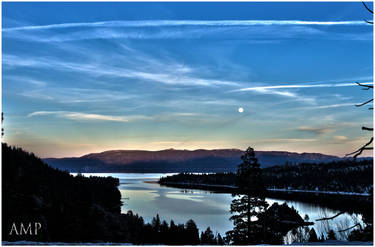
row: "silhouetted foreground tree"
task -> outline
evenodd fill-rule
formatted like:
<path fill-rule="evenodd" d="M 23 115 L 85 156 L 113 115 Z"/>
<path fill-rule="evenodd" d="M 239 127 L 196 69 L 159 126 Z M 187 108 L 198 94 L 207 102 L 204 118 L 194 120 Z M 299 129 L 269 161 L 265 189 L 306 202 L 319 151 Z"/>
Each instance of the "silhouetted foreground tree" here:
<path fill-rule="evenodd" d="M 238 189 L 234 193 L 237 198 L 232 201 L 231 208 L 232 217 L 230 219 L 234 221 L 234 229 L 227 232 L 226 239 L 230 244 L 240 245 L 259 244 L 283 244 L 283 237 L 292 229 L 312 223 L 305 222 L 294 208 L 290 208 L 287 204 L 280 205 L 275 203 L 267 209 L 268 205 L 265 199 L 265 188 L 262 177 L 261 170 L 253 149 L 249 147 L 241 158 L 244 161 L 239 165 L 235 183 Z"/>
<path fill-rule="evenodd" d="M 118 189 L 119 180 L 111 177 L 86 177 L 79 175 L 75 177 L 66 172 L 55 169 L 50 167 L 32 153 L 28 153 L 19 148 L 11 147 L 6 144 L 2 144 L 2 184 L 3 188 L 2 199 L 2 241 L 17 241 L 21 240 L 55 242 L 117 242 L 139 244 L 162 244 L 185 245 L 195 245 L 200 243 L 199 231 L 194 221 L 190 220 L 185 224 L 176 225 L 172 220 L 168 226 L 168 223 L 160 220 L 159 215 L 154 218 L 151 223 L 145 224 L 143 218 L 129 211 L 125 214 L 121 214 L 121 195 Z M 11 230 L 14 223 L 19 230 L 21 222 L 25 227 L 34 222 L 41 223 L 41 228 L 38 234 L 26 234 L 18 235 Z M 221 236 L 216 236 L 212 242 L 218 243 L 222 241 Z"/>
<path fill-rule="evenodd" d="M 249 147 L 241 158 L 243 162 L 239 165 L 236 177 L 236 181 L 235 183 L 238 188 L 238 192 L 234 194 L 237 198 L 232 201 L 230 213 L 232 213 L 231 219 L 234 223 L 234 230 L 227 232 L 227 237 L 228 241 L 236 245 L 263 243 L 263 227 L 258 217 L 264 212 L 268 205 L 265 199 L 265 190 L 261 174 L 260 164 L 258 163 L 253 149 Z"/>
<path fill-rule="evenodd" d="M 308 242 L 317 242 L 319 241 L 315 230 L 316 229 L 312 228 L 311 229 L 309 232 L 309 237 Z"/>

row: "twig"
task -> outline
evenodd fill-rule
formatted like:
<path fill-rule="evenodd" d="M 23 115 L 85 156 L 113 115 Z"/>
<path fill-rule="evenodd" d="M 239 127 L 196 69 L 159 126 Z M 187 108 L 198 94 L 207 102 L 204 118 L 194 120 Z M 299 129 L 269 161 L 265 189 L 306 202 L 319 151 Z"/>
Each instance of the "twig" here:
<path fill-rule="evenodd" d="M 373 128 L 369 128 L 369 127 L 362 126 L 362 130 L 373 131 Z"/>
<path fill-rule="evenodd" d="M 372 25 L 375 24 L 371 21 L 363 20 L 367 23 Z"/>
<path fill-rule="evenodd" d="M 349 230 L 358 226 L 362 227 L 361 226 L 359 223 L 356 224 L 346 229 L 340 230 L 337 232 L 343 232 Z"/>
<path fill-rule="evenodd" d="M 373 89 L 373 85 L 368 85 L 362 84 L 358 82 L 354 82 L 360 86 L 365 87 L 364 91 L 365 90 L 367 90 L 371 88 L 372 89 Z"/>
<path fill-rule="evenodd" d="M 360 107 L 369 103 L 373 101 L 373 99 L 371 99 L 361 104 L 354 105 L 357 107 Z"/>
<path fill-rule="evenodd" d="M 331 217 L 327 217 L 315 220 L 317 221 L 330 220 L 335 218 L 339 216 L 340 215 L 345 213 L 346 212 L 342 211 L 340 212 L 335 215 Z"/>
<path fill-rule="evenodd" d="M 362 0 L 362 3 L 369 12 L 373 14 L 373 11 L 367 7 L 367 6 Z"/>
<path fill-rule="evenodd" d="M 355 159 L 365 150 L 373 150 L 373 147 L 368 147 L 373 141 L 373 137 L 371 137 L 370 141 L 363 146 L 357 150 L 351 153 L 345 155 L 348 156 L 354 154 L 356 154 L 352 157 Z"/>

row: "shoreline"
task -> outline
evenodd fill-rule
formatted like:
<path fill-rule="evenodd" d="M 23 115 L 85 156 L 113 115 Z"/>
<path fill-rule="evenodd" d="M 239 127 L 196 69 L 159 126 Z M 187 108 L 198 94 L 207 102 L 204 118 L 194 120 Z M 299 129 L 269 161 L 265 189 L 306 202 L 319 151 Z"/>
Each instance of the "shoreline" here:
<path fill-rule="evenodd" d="M 169 187 L 174 187 L 190 189 L 199 189 L 212 191 L 213 190 L 218 193 L 229 192 L 227 191 L 235 192 L 237 189 L 237 187 L 232 185 L 224 185 L 216 184 L 218 185 L 208 184 L 200 184 L 186 183 L 166 182 L 160 183 L 160 181 L 155 182 L 161 185 Z M 368 193 L 349 192 L 341 191 L 330 191 L 308 190 L 287 189 L 269 188 L 268 188 L 267 191 L 270 192 L 296 193 L 300 193 L 323 194 L 336 195 L 351 196 L 355 196 L 368 197 L 371 195 Z"/>
<path fill-rule="evenodd" d="M 329 193 L 318 193 L 317 191 L 301 190 L 286 190 L 270 189 L 267 190 L 266 197 L 274 199 L 279 199 L 287 201 L 296 201 L 325 207 L 334 210 L 360 214 L 366 213 L 367 215 L 372 209 L 372 205 L 373 199 L 371 195 L 359 193 L 351 193 L 349 192 L 345 193 L 341 192 Z M 159 183 L 162 186 L 186 189 L 198 189 L 215 193 L 226 193 L 233 194 L 237 192 L 235 186 L 225 185 L 224 186 L 218 185 L 197 184 L 175 183 Z"/>

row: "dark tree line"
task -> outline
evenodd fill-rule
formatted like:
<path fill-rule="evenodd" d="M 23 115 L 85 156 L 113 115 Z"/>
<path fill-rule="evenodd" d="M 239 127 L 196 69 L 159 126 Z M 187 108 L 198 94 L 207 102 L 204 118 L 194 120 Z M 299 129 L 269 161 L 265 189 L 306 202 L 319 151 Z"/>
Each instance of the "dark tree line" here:
<path fill-rule="evenodd" d="M 145 223 L 142 217 L 129 211 L 125 214 L 121 214 L 121 195 L 118 189 L 119 180 L 111 177 L 86 177 L 79 175 L 74 177 L 67 172 L 58 170 L 50 167 L 32 153 L 26 152 L 19 148 L 9 146 L 2 143 L 2 184 L 3 188 L 2 199 L 2 241 L 17 241 L 21 240 L 55 242 L 117 242 L 139 244 L 162 244 L 181 245 L 214 244 L 223 244 L 223 239 L 219 234 L 213 235 L 209 229 L 199 234 L 199 230 L 193 220 L 189 220 L 186 224 L 175 224 L 173 220 L 169 223 L 160 220 L 158 215 L 149 223 Z M 40 222 L 42 226 L 39 235 L 17 235 L 13 232 L 10 236 L 13 223 L 19 228 L 21 222 L 26 225 L 30 222 Z"/>
<path fill-rule="evenodd" d="M 303 163 L 298 165 L 288 164 L 284 166 L 277 166 L 264 169 L 263 172 L 265 183 L 268 188 L 286 188 L 304 190 L 335 191 L 358 192 L 358 193 L 371 192 L 373 184 L 373 163 L 372 159 L 366 159 L 364 160 L 350 160 L 336 161 L 327 163 L 315 164 Z"/>
<path fill-rule="evenodd" d="M 373 185 L 373 159 L 359 159 L 355 160 L 349 159 L 345 160 L 314 164 L 315 163 L 302 163 L 298 165 L 287 163 L 283 166 L 276 166 L 262 169 L 262 175 L 265 187 L 267 188 L 292 189 L 307 190 L 334 191 L 359 192 L 357 193 L 371 192 Z M 167 185 L 176 185 L 180 184 L 189 187 L 195 185 L 216 185 L 235 186 L 236 177 L 235 173 L 196 174 L 187 173 L 181 173 L 176 175 L 161 178 L 159 183 Z"/>
<path fill-rule="evenodd" d="M 136 220 L 127 224 L 127 229 L 126 231 L 130 238 L 129 242 L 136 244 L 154 244 L 177 245 L 197 245 L 201 244 L 220 245 L 225 245 L 220 234 L 214 235 L 209 227 L 199 235 L 199 230 L 195 222 L 191 219 L 184 224 L 176 224 L 172 219 L 169 224 L 164 220 L 160 219 L 159 215 L 153 218 L 151 223 L 144 224 L 142 217 L 135 215 L 130 211 L 126 215 Z"/>

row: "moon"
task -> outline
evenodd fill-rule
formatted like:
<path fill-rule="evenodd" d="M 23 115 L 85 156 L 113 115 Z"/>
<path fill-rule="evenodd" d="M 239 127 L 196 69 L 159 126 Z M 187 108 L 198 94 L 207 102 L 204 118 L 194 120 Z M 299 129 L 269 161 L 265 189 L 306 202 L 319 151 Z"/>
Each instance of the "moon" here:
<path fill-rule="evenodd" d="M 241 107 L 239 107 L 238 110 L 239 113 L 241 113 L 245 110 Z"/>

